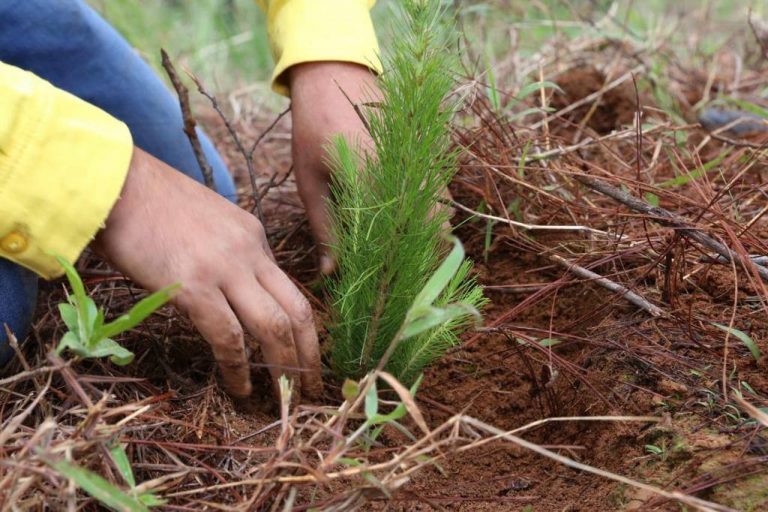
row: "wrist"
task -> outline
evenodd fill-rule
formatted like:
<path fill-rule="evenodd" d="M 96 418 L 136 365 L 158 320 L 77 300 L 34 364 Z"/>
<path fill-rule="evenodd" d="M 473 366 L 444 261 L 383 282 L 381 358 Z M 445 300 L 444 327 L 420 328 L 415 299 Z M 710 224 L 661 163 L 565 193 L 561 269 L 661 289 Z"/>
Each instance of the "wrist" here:
<path fill-rule="evenodd" d="M 308 89 L 318 92 L 332 88 L 332 92 L 339 92 L 340 86 L 354 101 L 358 101 L 365 91 L 375 83 L 375 75 L 373 71 L 366 67 L 355 63 L 335 61 L 304 62 L 290 67 L 287 71 L 287 76 L 292 98 Z"/>

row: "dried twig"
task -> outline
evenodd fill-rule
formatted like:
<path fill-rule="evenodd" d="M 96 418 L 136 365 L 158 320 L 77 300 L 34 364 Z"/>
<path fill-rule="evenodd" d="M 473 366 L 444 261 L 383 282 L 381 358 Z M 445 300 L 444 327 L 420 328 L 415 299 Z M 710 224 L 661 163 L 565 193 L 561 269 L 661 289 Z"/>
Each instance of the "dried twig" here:
<path fill-rule="evenodd" d="M 261 199 L 256 182 L 256 175 L 253 163 L 252 152 L 248 153 L 245 149 L 237 132 L 221 109 L 215 96 L 208 92 L 198 78 L 187 70 L 187 75 L 193 80 L 199 92 L 209 100 L 212 106 L 224 123 L 231 138 L 244 159 L 246 164 L 251 183 L 252 191 L 252 196 L 254 200 L 254 208 L 260 222 L 265 226 L 265 221 L 261 203 Z"/>
<path fill-rule="evenodd" d="M 558 255 L 550 255 L 550 259 L 578 276 L 589 280 L 609 290 L 617 293 L 630 302 L 655 317 L 659 317 L 664 316 L 664 311 L 660 308 L 651 303 L 646 299 L 622 285 L 608 279 L 592 271 L 573 263 Z"/>
<path fill-rule="evenodd" d="M 728 261 L 740 261 L 739 256 L 728 247 L 699 230 L 680 217 L 662 208 L 652 206 L 620 189 L 607 184 L 591 176 L 579 174 L 573 176 L 576 180 L 593 190 L 601 193 L 637 211 L 650 215 L 652 220 L 660 224 L 675 228 L 679 233 L 692 239 L 718 254 Z M 756 264 L 752 261 L 759 274 L 764 280 L 768 281 L 768 268 Z"/>
<path fill-rule="evenodd" d="M 537 225 L 524 223 L 504 218 L 475 211 L 453 200 L 440 202 L 450 205 L 478 217 L 498 222 L 507 224 L 511 226 L 526 230 L 537 231 L 555 231 L 559 232 L 568 231 L 572 231 L 585 232 L 595 234 L 614 240 L 624 238 L 619 235 L 618 237 L 607 232 L 586 226 L 576 225 Z"/>
<path fill-rule="evenodd" d="M 188 89 L 179 78 L 173 65 L 168 55 L 164 49 L 161 49 L 162 64 L 167 73 L 172 84 L 177 93 L 184 123 L 184 131 L 189 140 L 198 163 L 201 169 L 206 187 L 215 189 L 212 169 L 203 151 L 196 129 L 196 122 L 192 114 L 190 104 Z"/>

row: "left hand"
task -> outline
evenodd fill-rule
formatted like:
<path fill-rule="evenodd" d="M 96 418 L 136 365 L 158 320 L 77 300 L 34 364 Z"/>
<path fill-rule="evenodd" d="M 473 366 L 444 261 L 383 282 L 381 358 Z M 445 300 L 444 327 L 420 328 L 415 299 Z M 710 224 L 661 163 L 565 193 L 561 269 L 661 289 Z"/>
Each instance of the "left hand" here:
<path fill-rule="evenodd" d="M 332 241 L 326 202 L 329 192 L 330 169 L 327 164 L 327 146 L 337 134 L 343 135 L 352 147 L 369 148 L 371 144 L 370 136 L 350 101 L 357 105 L 378 99 L 374 74 L 367 68 L 356 64 L 340 62 L 314 62 L 295 65 L 288 70 L 292 104 L 292 153 L 298 192 L 307 212 L 307 217 L 319 250 L 320 271 L 326 275 L 334 271 L 335 263 L 329 245 Z"/>

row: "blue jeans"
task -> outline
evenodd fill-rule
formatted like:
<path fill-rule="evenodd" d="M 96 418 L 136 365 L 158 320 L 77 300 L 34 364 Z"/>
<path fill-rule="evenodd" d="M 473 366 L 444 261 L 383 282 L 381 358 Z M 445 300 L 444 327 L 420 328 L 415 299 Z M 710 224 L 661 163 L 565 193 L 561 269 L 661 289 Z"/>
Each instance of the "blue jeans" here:
<path fill-rule="evenodd" d="M 32 72 L 55 85 L 102 109 L 126 123 L 131 132 L 135 145 L 201 183 L 202 174 L 188 140 L 183 132 L 183 122 L 177 99 L 154 72 L 113 28 L 82 0 L 2 0 L 0 4 L 0 61 Z M 3 322 L 21 339 L 28 331 L 36 301 L 37 279 L 34 273 L 0 258 L 0 366 L 13 355 L 7 343 Z M 214 173 L 214 182 L 219 193 L 231 200 L 236 200 L 235 187 L 223 161 L 208 138 L 200 131 L 201 144 Z"/>

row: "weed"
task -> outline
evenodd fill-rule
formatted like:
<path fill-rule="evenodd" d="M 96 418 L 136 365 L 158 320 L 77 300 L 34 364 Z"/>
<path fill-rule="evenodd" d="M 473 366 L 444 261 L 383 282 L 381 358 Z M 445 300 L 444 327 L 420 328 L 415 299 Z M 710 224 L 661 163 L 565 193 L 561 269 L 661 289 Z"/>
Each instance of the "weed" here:
<path fill-rule="evenodd" d="M 751 337 L 742 331 L 736 328 L 717 323 L 711 323 L 716 327 L 734 336 L 748 348 L 755 361 L 759 361 L 762 356 L 760 349 Z"/>
<path fill-rule="evenodd" d="M 57 257 L 58 262 L 64 269 L 73 293 L 68 295 L 68 302 L 57 305 L 61 316 L 68 329 L 60 341 L 56 349 L 58 355 L 66 349 L 82 358 L 97 358 L 109 356 L 111 361 L 118 365 L 127 365 L 133 360 L 134 355 L 111 338 L 134 327 L 171 299 L 173 293 L 180 285 L 171 285 L 152 294 L 138 302 L 125 314 L 113 321 L 105 324 L 103 308 L 97 307 L 94 301 L 86 293 L 82 280 L 73 266 L 63 258 Z"/>
<path fill-rule="evenodd" d="M 96 473 L 64 460 L 52 461 L 45 462 L 59 473 L 72 480 L 78 486 L 104 506 L 117 511 L 140 512 L 146 511 L 151 507 L 164 505 L 165 501 L 159 498 L 151 491 L 139 492 L 136 488 L 132 470 L 122 445 L 117 444 L 110 451 L 113 459 L 121 473 L 131 487 L 130 491 L 126 492 L 112 484 Z"/>

